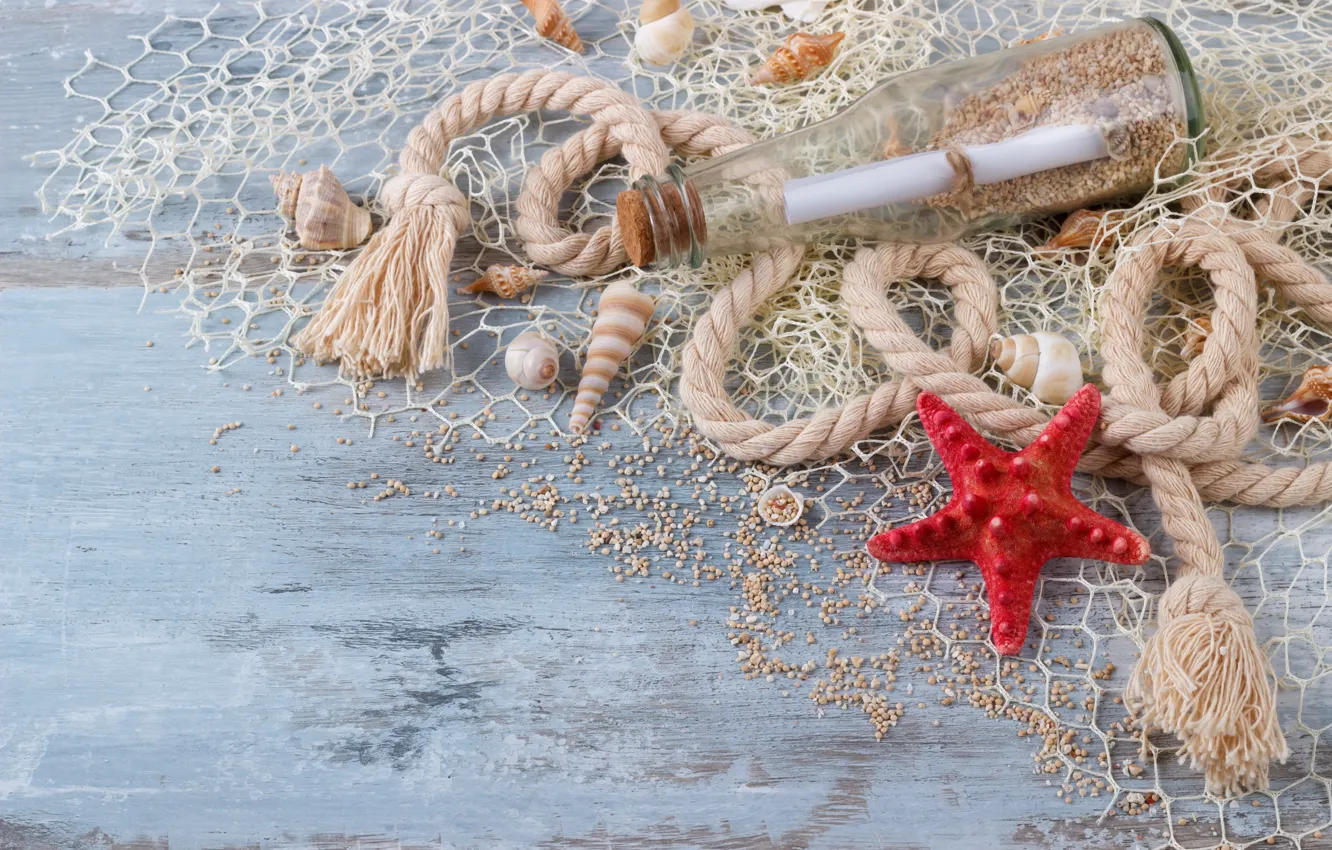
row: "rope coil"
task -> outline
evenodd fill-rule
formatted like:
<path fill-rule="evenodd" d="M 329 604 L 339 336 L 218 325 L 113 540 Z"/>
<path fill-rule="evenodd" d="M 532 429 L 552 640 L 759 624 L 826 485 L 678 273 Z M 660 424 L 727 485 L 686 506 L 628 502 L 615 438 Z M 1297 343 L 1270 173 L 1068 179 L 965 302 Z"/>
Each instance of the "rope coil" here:
<path fill-rule="evenodd" d="M 1142 704 L 1144 721 L 1181 737 L 1184 754 L 1205 773 L 1209 789 L 1223 795 L 1266 785 L 1268 764 L 1289 752 L 1276 719 L 1271 666 L 1254 637 L 1252 619 L 1222 577 L 1223 557 L 1203 500 L 1281 507 L 1332 500 L 1332 463 L 1282 469 L 1244 462 L 1241 453 L 1258 428 L 1257 280 L 1264 280 L 1319 322 L 1332 326 L 1332 284 L 1266 230 L 1231 215 L 1224 181 L 1212 181 L 1183 202 L 1189 218 L 1142 230 L 1122 249 L 1107 288 L 1103 341 L 1108 389 L 1101 428 L 1078 467 L 1084 471 L 1150 485 L 1181 562 L 1179 576 L 1160 600 L 1160 629 L 1149 641 L 1127 692 Z M 533 261 L 571 276 L 606 274 L 627 261 L 617 225 L 575 234 L 558 222 L 559 199 L 572 181 L 606 158 L 623 153 L 634 177 L 664 171 L 670 147 L 692 155 L 718 155 L 753 141 L 719 117 L 693 112 L 650 112 L 609 82 L 558 71 L 536 70 L 475 82 L 443 102 L 409 135 L 399 174 L 386 183 L 380 198 L 391 221 L 364 249 L 295 343 L 318 360 L 342 359 L 343 367 L 361 374 L 414 377 L 447 361 L 447 273 L 457 239 L 470 223 L 466 199 L 439 173 L 452 141 L 503 115 L 545 108 L 591 117 L 593 124 L 541 158 L 523 184 L 515 227 Z M 905 421 L 923 389 L 935 393 L 986 431 L 1023 444 L 1037 437 L 1049 417 L 991 389 L 979 376 L 997 320 L 998 288 L 981 258 L 957 245 L 889 245 L 860 249 L 844 272 L 843 293 L 850 320 L 899 376 L 833 410 L 783 423 L 760 422 L 738 407 L 725 391 L 726 370 L 740 333 L 763 303 L 791 284 L 803 252 L 787 245 L 754 255 L 750 266 L 715 294 L 684 348 L 681 396 L 698 430 L 734 457 L 785 465 L 836 456 L 875 431 Z M 1211 337 L 1188 369 L 1160 386 L 1142 357 L 1144 309 L 1165 265 L 1194 266 L 1208 273 L 1216 294 Z M 1267 184 L 1287 179 L 1256 206 L 1258 215 L 1289 222 L 1332 176 L 1332 153 L 1324 143 L 1287 140 L 1251 172 Z M 946 353 L 933 351 L 906 325 L 886 297 L 887 283 L 918 277 L 938 279 L 955 294 L 953 338 Z"/>

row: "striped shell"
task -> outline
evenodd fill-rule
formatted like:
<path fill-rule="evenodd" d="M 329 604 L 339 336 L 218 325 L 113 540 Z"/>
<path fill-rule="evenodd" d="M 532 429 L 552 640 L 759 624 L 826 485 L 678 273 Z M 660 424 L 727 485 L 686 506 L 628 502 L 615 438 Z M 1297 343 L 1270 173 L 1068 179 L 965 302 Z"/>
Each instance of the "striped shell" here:
<path fill-rule="evenodd" d="M 621 281 L 609 285 L 601 296 L 597 317 L 590 332 L 588 349 L 569 424 L 570 431 L 578 435 L 585 429 L 614 376 L 643 336 L 655 306 L 651 296 L 641 293 L 631 284 Z"/>
<path fill-rule="evenodd" d="M 788 37 L 784 46 L 778 48 L 750 79 L 752 85 L 792 82 L 805 79 L 832 62 L 838 47 L 845 37 L 845 33 L 839 32 L 821 36 L 799 32 Z"/>
<path fill-rule="evenodd" d="M 324 165 L 316 171 L 307 173 L 281 172 L 270 177 L 278 202 L 278 211 L 285 217 L 294 219 L 300 244 L 308 250 L 335 250 L 355 247 L 367 239 L 373 229 L 369 212 L 353 203 L 334 174 Z"/>
<path fill-rule="evenodd" d="M 282 216 L 289 219 L 294 218 L 301 184 L 305 175 L 298 172 L 289 172 L 281 171 L 269 177 L 278 202 L 277 210 Z"/>
<path fill-rule="evenodd" d="M 1084 383 L 1080 361 L 1073 345 L 1064 337 L 1048 332 L 1039 332 L 996 339 L 991 346 L 991 356 L 1014 384 L 1028 389 L 1043 403 L 1062 404 L 1068 401 Z"/>
<path fill-rule="evenodd" d="M 487 292 L 496 294 L 503 298 L 513 298 L 530 289 L 533 284 L 549 275 L 548 271 L 532 269 L 520 266 L 498 265 L 490 265 L 484 274 L 471 284 L 460 289 L 461 293 L 473 294 Z"/>

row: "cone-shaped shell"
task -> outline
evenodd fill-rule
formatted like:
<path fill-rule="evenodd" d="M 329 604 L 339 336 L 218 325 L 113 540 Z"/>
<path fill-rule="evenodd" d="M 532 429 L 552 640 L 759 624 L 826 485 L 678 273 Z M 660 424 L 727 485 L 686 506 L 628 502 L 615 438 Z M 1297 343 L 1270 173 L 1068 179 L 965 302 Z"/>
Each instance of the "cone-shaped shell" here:
<path fill-rule="evenodd" d="M 521 334 L 510 343 L 505 353 L 505 366 L 507 374 L 520 387 L 530 390 L 546 389 L 555 379 L 559 370 L 559 356 L 557 348 L 549 338 L 539 332 L 529 331 Z"/>
<path fill-rule="evenodd" d="M 590 332 L 588 349 L 569 424 L 572 433 L 581 433 L 591 419 L 610 382 L 642 337 L 653 312 L 655 303 L 651 297 L 638 291 L 632 284 L 620 281 L 609 285 L 601 296 L 597 317 Z"/>
<path fill-rule="evenodd" d="M 991 343 L 991 356 L 1014 384 L 1028 389 L 1043 403 L 1062 404 L 1068 401 L 1084 383 L 1081 366 L 1076 349 L 1066 338 L 1046 331 L 997 339 Z"/>
<path fill-rule="evenodd" d="M 544 38 L 548 38 L 577 53 L 583 53 L 584 47 L 567 14 L 557 0 L 522 0 L 523 4 L 532 14 L 535 19 L 537 32 Z"/>
<path fill-rule="evenodd" d="M 530 289 L 533 284 L 549 275 L 548 271 L 508 265 L 490 265 L 481 277 L 471 284 L 460 289 L 459 292 L 470 294 L 489 292 L 504 298 L 513 298 Z"/>
<path fill-rule="evenodd" d="M 799 32 L 788 37 L 784 46 L 778 48 L 751 78 L 750 82 L 754 85 L 791 82 L 805 79 L 818 70 L 831 64 L 839 45 L 845 37 L 845 33 L 839 32 L 821 36 Z"/>
<path fill-rule="evenodd" d="M 1264 422 L 1272 423 L 1282 419 L 1304 422 L 1313 419 L 1324 421 L 1332 420 L 1332 365 L 1311 366 L 1306 372 L 1302 382 L 1295 392 L 1282 402 L 1267 408 L 1261 413 Z"/>
<path fill-rule="evenodd" d="M 370 235 L 372 224 L 369 212 L 353 203 L 335 176 L 327 167 L 321 166 L 318 171 L 302 174 L 279 173 L 271 178 L 278 198 L 278 209 L 283 215 L 294 219 L 300 244 L 308 250 L 337 250 L 355 247 L 365 241 Z"/>
<path fill-rule="evenodd" d="M 679 0 L 645 0 L 640 13 L 640 26 L 635 36 L 634 44 L 639 57 L 648 64 L 667 65 L 679 60 L 693 40 L 694 22 L 688 10 L 680 7 Z"/>

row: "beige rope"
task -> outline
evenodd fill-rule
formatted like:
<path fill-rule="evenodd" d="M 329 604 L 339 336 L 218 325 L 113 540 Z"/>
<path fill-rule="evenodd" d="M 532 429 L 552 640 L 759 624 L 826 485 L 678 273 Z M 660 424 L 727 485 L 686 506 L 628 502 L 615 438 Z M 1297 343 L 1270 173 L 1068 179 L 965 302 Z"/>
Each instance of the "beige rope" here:
<path fill-rule="evenodd" d="M 561 110 L 593 119 L 594 124 L 546 155 L 530 176 L 518 201 L 520 213 L 516 228 L 533 260 L 570 276 L 602 274 L 623 264 L 626 258 L 617 227 L 608 227 L 591 234 L 572 233 L 557 224 L 559 193 L 599 161 L 622 152 L 634 177 L 663 172 L 668 162 L 670 144 L 695 154 L 723 152 L 752 142 L 752 138 L 715 117 L 689 112 L 650 113 L 614 84 L 590 77 L 539 69 L 520 74 L 506 74 L 473 83 L 440 104 L 409 135 L 399 161 L 401 172 L 385 183 L 379 199 L 391 223 L 375 235 L 326 297 L 323 307 L 293 341 L 318 361 L 340 360 L 344 369 L 357 375 L 412 377 L 448 363 L 447 274 L 458 237 L 470 224 L 467 200 L 440 172 L 452 141 L 499 117 L 538 109 Z"/>
<path fill-rule="evenodd" d="M 894 372 L 911 378 L 905 385 L 894 380 L 839 407 L 783 424 L 756 421 L 732 402 L 725 390 L 726 367 L 738 334 L 764 302 L 789 284 L 799 257 L 776 251 L 721 289 L 696 327 L 684 354 L 681 393 L 698 429 L 735 457 L 785 464 L 822 459 L 841 453 L 874 430 L 895 425 L 912 412 L 915 394 L 924 388 L 939 395 L 983 429 L 1022 444 L 1035 438 L 1049 420 L 1044 414 L 994 391 L 976 376 L 980 363 L 964 367 L 946 356 L 921 359 L 922 343 L 900 336 L 876 337 L 868 332 L 895 314 L 884 289 L 891 283 L 920 275 L 894 272 L 893 255 L 919 251 L 912 246 L 888 245 L 858 253 L 845 271 L 843 296 L 848 299 L 850 320 L 863 331 Z M 1200 355 L 1161 389 L 1161 408 L 1145 409 L 1107 399 L 1101 431 L 1079 465 L 1080 470 L 1148 484 L 1141 457 L 1163 453 L 1186 464 L 1203 500 L 1283 507 L 1332 500 L 1332 464 L 1318 463 L 1301 468 L 1275 468 L 1241 461 L 1240 453 L 1257 428 L 1257 400 L 1243 389 L 1256 378 L 1256 343 L 1239 345 L 1240 327 L 1256 327 L 1256 314 L 1234 287 L 1222 287 L 1212 317 L 1213 333 Z M 1332 327 L 1332 284 L 1291 250 L 1263 238 L 1227 239 L 1241 248 L 1246 265 L 1314 319 Z M 968 253 L 958 248 L 948 255 L 983 277 L 989 290 L 996 286 L 977 258 L 957 260 Z M 1234 220 L 1220 223 L 1217 239 L 1254 231 L 1252 227 Z M 1149 231 L 1153 240 L 1198 238 L 1204 232 L 1192 227 L 1185 232 Z M 956 316 L 954 331 L 979 332 L 975 317 Z M 1197 415 L 1213 402 L 1220 406 L 1211 417 Z M 938 267 L 924 277 L 939 277 Z M 1140 250 L 1141 241 L 1124 254 Z"/>
<path fill-rule="evenodd" d="M 1323 462 L 1300 469 L 1273 469 L 1239 460 L 1257 428 L 1257 278 L 1262 278 L 1320 322 L 1332 324 L 1332 285 L 1265 230 L 1231 216 L 1225 181 L 1214 181 L 1184 204 L 1193 217 L 1141 232 L 1123 248 L 1108 287 L 1103 345 L 1109 393 L 1098 438 L 1079 465 L 1083 470 L 1150 483 L 1181 564 L 1178 578 L 1160 601 L 1160 628 L 1149 642 L 1127 692 L 1142 704 L 1145 722 L 1180 736 L 1184 752 L 1218 794 L 1266 784 L 1269 761 L 1286 757 L 1287 748 L 1276 719 L 1270 664 L 1254 638 L 1252 620 L 1223 577 L 1221 548 L 1203 506 L 1203 499 L 1284 506 L 1332 499 L 1332 467 Z M 456 240 L 470 222 L 465 198 L 439 173 L 452 140 L 501 115 L 549 107 L 593 118 L 593 124 L 544 156 L 523 185 L 516 228 L 532 260 L 572 276 L 611 272 L 627 259 L 615 225 L 590 234 L 572 233 L 557 221 L 560 195 L 601 160 L 623 153 L 634 176 L 664 171 L 670 146 L 690 154 L 717 155 L 751 143 L 750 137 L 715 116 L 684 112 L 650 113 L 609 82 L 541 69 L 476 82 L 442 103 L 410 135 L 400 161 L 402 172 L 386 183 L 381 197 L 391 222 L 373 238 L 296 341 L 318 360 L 341 359 L 345 368 L 361 374 L 413 376 L 447 359 L 447 273 Z M 803 252 L 792 246 L 755 254 L 751 266 L 715 295 L 684 349 L 681 394 L 699 430 L 736 457 L 787 464 L 837 455 L 876 430 L 904 421 L 922 389 L 937 393 L 982 428 L 1019 442 L 1032 441 L 1046 423 L 1046 416 L 994 391 L 978 377 L 997 318 L 998 289 L 980 257 L 955 245 L 885 245 L 860 250 L 846 269 L 842 293 L 851 319 L 898 377 L 842 406 L 782 424 L 757 421 L 735 405 L 725 390 L 726 369 L 740 330 L 764 302 L 790 284 Z M 1216 293 L 1211 336 L 1187 370 L 1158 387 L 1142 356 L 1145 304 L 1164 265 L 1193 265 L 1208 272 Z M 1291 221 L 1332 171 L 1328 145 L 1290 141 L 1251 170 L 1265 186 L 1284 180 L 1254 207 L 1270 221 Z M 913 333 L 886 298 L 886 284 L 919 276 L 939 280 L 955 294 L 954 329 L 947 353 L 933 352 Z"/>
<path fill-rule="evenodd" d="M 1282 506 L 1332 500 L 1332 464 L 1316 463 L 1301 469 L 1271 468 L 1239 459 L 1258 427 L 1257 278 L 1261 278 L 1319 322 L 1332 327 L 1332 284 L 1293 252 L 1277 243 L 1269 229 L 1232 218 L 1224 190 L 1210 185 L 1186 205 L 1196 216 L 1140 232 L 1121 252 L 1108 288 L 1103 334 L 1104 378 L 1110 390 L 1096 444 L 1084 455 L 1079 469 L 1150 484 L 1180 562 L 1178 578 L 1159 601 L 1159 623 L 1129 684 L 1128 695 L 1141 706 L 1144 723 L 1178 735 L 1190 764 L 1204 771 L 1209 789 L 1221 795 L 1267 785 L 1269 763 L 1289 753 L 1275 711 L 1274 676 L 1242 602 L 1224 580 L 1222 551 L 1203 505 L 1203 499 Z M 839 407 L 781 424 L 758 421 L 737 407 L 725 392 L 725 371 L 739 331 L 765 301 L 789 284 L 800 258 L 792 251 L 764 254 L 717 295 L 685 347 L 681 393 L 698 429 L 736 457 L 786 464 L 835 456 L 875 430 L 899 423 L 912 412 L 918 392 L 933 391 L 984 429 L 1024 444 L 1035 438 L 1046 422 L 1046 416 L 995 392 L 976 375 L 984 362 L 983 345 L 995 328 L 996 286 L 979 257 L 956 246 L 883 245 L 859 250 L 844 272 L 842 295 L 850 318 L 898 377 Z M 1146 303 L 1165 265 L 1194 266 L 1207 272 L 1216 290 L 1211 333 L 1199 356 L 1160 388 L 1143 358 Z M 1291 142 L 1281 148 L 1282 157 L 1254 169 L 1263 185 L 1286 180 L 1255 205 L 1255 213 L 1279 221 L 1293 221 L 1318 186 L 1332 181 L 1332 156 L 1327 145 Z M 932 351 L 903 323 L 886 297 L 888 284 L 917 277 L 938 279 L 955 293 L 953 338 L 947 355 Z"/>

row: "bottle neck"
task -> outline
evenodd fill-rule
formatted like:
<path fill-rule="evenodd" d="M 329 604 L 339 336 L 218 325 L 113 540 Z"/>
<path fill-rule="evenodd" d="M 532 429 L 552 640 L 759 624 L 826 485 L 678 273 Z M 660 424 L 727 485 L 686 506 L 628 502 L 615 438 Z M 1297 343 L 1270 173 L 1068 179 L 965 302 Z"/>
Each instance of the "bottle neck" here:
<path fill-rule="evenodd" d="M 670 164 L 665 175 L 658 178 L 645 176 L 634 183 L 634 188 L 641 196 L 646 213 L 653 245 L 652 268 L 658 271 L 687 265 L 691 268 L 700 268 L 706 255 L 707 225 L 699 195 L 692 183 L 678 164 Z"/>

